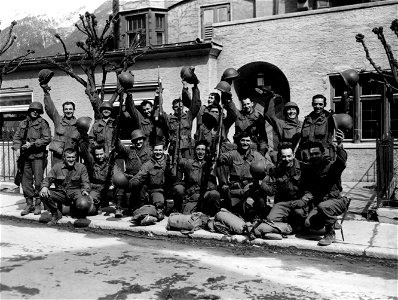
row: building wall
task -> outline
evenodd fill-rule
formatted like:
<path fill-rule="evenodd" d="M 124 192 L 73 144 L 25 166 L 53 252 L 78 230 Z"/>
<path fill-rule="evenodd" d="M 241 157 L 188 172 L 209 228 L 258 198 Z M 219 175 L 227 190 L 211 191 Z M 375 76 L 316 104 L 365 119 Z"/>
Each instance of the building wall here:
<path fill-rule="evenodd" d="M 192 41 L 201 36 L 201 7 L 211 5 L 230 3 L 231 11 L 231 20 L 238 20 L 252 18 L 254 13 L 254 0 L 232 0 L 228 1 L 218 0 L 199 0 L 195 1 L 183 1 L 178 5 L 171 8 L 168 13 L 168 43 L 175 43 L 188 41 Z"/>

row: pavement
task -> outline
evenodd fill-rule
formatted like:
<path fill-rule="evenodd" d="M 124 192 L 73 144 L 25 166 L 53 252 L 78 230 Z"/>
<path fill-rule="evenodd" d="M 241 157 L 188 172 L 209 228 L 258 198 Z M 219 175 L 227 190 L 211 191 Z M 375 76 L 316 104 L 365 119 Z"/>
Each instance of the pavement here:
<path fill-rule="evenodd" d="M 170 231 L 166 229 L 167 217 L 154 225 L 146 226 L 135 226 L 130 221 L 131 217 L 113 218 L 114 207 L 105 208 L 101 215 L 87 217 L 85 221 L 75 219 L 65 215 L 59 222 L 60 227 L 66 227 L 71 225 L 78 226 L 82 224 L 86 226 L 86 230 L 100 231 L 107 231 L 108 233 L 141 235 L 148 237 L 186 238 L 222 241 L 232 243 L 250 243 L 254 245 L 265 247 L 277 247 L 302 250 L 316 251 L 328 253 L 357 256 L 391 260 L 398 260 L 398 229 L 397 218 L 393 218 L 386 223 L 374 221 L 370 221 L 365 218 L 367 209 L 373 204 L 376 198 L 374 187 L 374 183 L 344 183 L 345 194 L 352 199 L 351 204 L 343 223 L 344 241 L 340 230 L 336 231 L 336 242 L 326 247 L 317 246 L 317 242 L 323 237 L 320 233 L 306 236 L 300 235 L 291 235 L 281 240 L 273 240 L 257 239 L 250 241 L 246 236 L 238 235 L 229 236 L 204 230 L 198 230 L 191 234 L 185 235 L 177 231 Z M 17 187 L 0 182 L 0 218 L 7 218 L 23 220 L 30 222 L 47 222 L 51 216 L 43 210 L 41 215 L 36 216 L 32 214 L 23 217 L 19 214 L 25 208 L 25 201 Z M 396 215 L 398 209 L 393 213 Z"/>

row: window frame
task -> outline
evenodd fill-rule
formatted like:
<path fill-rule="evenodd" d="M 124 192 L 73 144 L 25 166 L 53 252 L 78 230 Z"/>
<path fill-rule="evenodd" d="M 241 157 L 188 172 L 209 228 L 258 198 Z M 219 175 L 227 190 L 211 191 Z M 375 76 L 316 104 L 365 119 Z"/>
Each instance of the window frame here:
<path fill-rule="evenodd" d="M 125 17 L 126 21 L 126 48 L 129 48 L 131 44 L 131 35 L 135 35 L 139 32 L 145 36 L 145 39 L 141 40 L 141 44 L 140 46 L 144 47 L 149 44 L 148 43 L 148 36 L 150 29 L 149 31 L 148 24 L 148 12 L 139 12 L 141 13 L 130 14 Z M 138 18 L 139 17 L 143 17 L 145 26 L 144 31 L 141 30 L 144 28 L 139 28 L 135 30 L 134 29 L 134 28 L 129 29 L 130 21 L 131 23 L 131 27 L 133 27 L 134 18 Z"/>
<path fill-rule="evenodd" d="M 201 28 L 201 36 L 203 40 L 211 40 L 211 39 L 213 35 L 213 24 L 220 23 L 216 21 L 215 20 L 215 16 L 218 16 L 214 12 L 221 8 L 227 8 L 227 20 L 224 22 L 231 21 L 231 5 L 228 1 L 223 3 L 208 5 L 204 5 L 200 7 Z M 204 12 L 207 10 L 212 10 L 213 12 L 213 21 L 210 26 L 205 26 L 204 21 Z"/>

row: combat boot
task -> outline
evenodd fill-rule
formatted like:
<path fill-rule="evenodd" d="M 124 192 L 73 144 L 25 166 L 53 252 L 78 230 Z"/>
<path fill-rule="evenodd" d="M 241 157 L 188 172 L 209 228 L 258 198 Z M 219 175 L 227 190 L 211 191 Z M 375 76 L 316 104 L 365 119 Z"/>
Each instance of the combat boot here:
<path fill-rule="evenodd" d="M 41 202 L 40 198 L 37 198 L 33 201 L 35 201 L 34 211 L 34 215 L 40 215 L 41 213 Z"/>
<path fill-rule="evenodd" d="M 46 224 L 49 226 L 53 226 L 57 225 L 58 221 L 62 218 L 62 214 L 61 211 L 58 210 L 54 213 L 52 213 L 52 219 Z"/>
<path fill-rule="evenodd" d="M 324 237 L 318 242 L 318 246 L 326 246 L 330 245 L 336 241 L 335 234 L 335 232 L 333 228 L 333 224 L 332 226 L 326 226 L 326 231 Z"/>
<path fill-rule="evenodd" d="M 122 218 L 123 216 L 123 214 L 121 208 L 117 206 L 116 209 L 115 214 L 115 218 Z"/>
<path fill-rule="evenodd" d="M 33 204 L 33 200 L 31 199 L 26 199 L 27 206 L 26 207 L 22 212 L 21 210 L 21 216 L 24 216 L 30 213 L 34 212 L 35 208 Z"/>

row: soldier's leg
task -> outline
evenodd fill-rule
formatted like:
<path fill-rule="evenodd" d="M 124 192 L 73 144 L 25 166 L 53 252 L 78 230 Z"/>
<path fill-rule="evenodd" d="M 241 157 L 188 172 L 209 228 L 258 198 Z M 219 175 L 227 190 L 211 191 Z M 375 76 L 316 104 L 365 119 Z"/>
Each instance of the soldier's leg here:
<path fill-rule="evenodd" d="M 330 225 L 334 225 L 334 224 L 337 220 L 337 216 L 338 216 L 344 212 L 346 208 L 348 203 L 348 199 L 346 197 L 342 197 L 340 198 L 333 198 L 322 202 L 318 205 L 318 209 L 319 213 L 323 220 L 325 226 Z"/>
<path fill-rule="evenodd" d="M 185 194 L 185 188 L 183 185 L 179 184 L 178 184 L 173 187 L 171 192 L 173 200 L 174 200 L 174 209 L 179 212 L 181 212 L 182 208 L 182 206 Z"/>
<path fill-rule="evenodd" d="M 101 201 L 101 193 L 100 191 L 96 189 L 92 189 L 90 192 L 89 196 L 92 200 L 92 204 L 89 211 L 88 215 L 94 215 L 102 213 L 100 205 Z"/>
<path fill-rule="evenodd" d="M 44 169 L 46 165 L 46 159 L 36 159 L 32 161 L 32 166 L 34 177 L 34 201 L 35 209 L 34 214 L 38 216 L 41 212 L 41 201 L 39 196 L 40 188 L 42 181 L 43 181 Z"/>
<path fill-rule="evenodd" d="M 21 181 L 23 192 L 27 205 L 25 209 L 21 212 L 21 216 L 27 215 L 28 214 L 32 212 L 34 212 L 34 199 L 33 199 L 35 192 L 33 186 L 33 176 L 32 161 L 28 160 L 24 162 L 24 167 L 22 177 L 22 181 Z"/>
<path fill-rule="evenodd" d="M 152 192 L 150 195 L 150 200 L 154 206 L 155 206 L 158 211 L 158 214 L 163 214 L 164 207 L 165 203 L 165 200 L 163 192 L 159 191 L 155 191 L 157 192 Z M 160 217 L 158 218 L 160 219 L 164 218 L 162 217 L 164 216 Z"/>
<path fill-rule="evenodd" d="M 292 211 L 291 205 L 291 201 L 282 201 L 284 202 L 279 202 L 274 205 L 271 210 L 267 217 L 267 220 L 273 222 L 282 222 L 286 223 L 288 217 Z"/>
<path fill-rule="evenodd" d="M 206 192 L 203 198 L 203 201 L 201 211 L 205 214 L 209 215 L 211 217 L 215 216 L 220 210 L 221 208 L 220 194 L 219 192 L 215 190 L 211 190 Z"/>
<path fill-rule="evenodd" d="M 62 218 L 62 213 L 58 208 L 58 204 L 61 204 L 70 205 L 70 202 L 66 194 L 66 192 L 58 189 L 50 189 L 49 192 L 49 196 L 48 198 L 42 197 L 41 199 L 43 203 L 45 203 L 46 206 L 49 210 L 52 216 L 52 220 L 46 224 L 50 225 L 54 225 L 56 224 L 58 220 Z"/>

